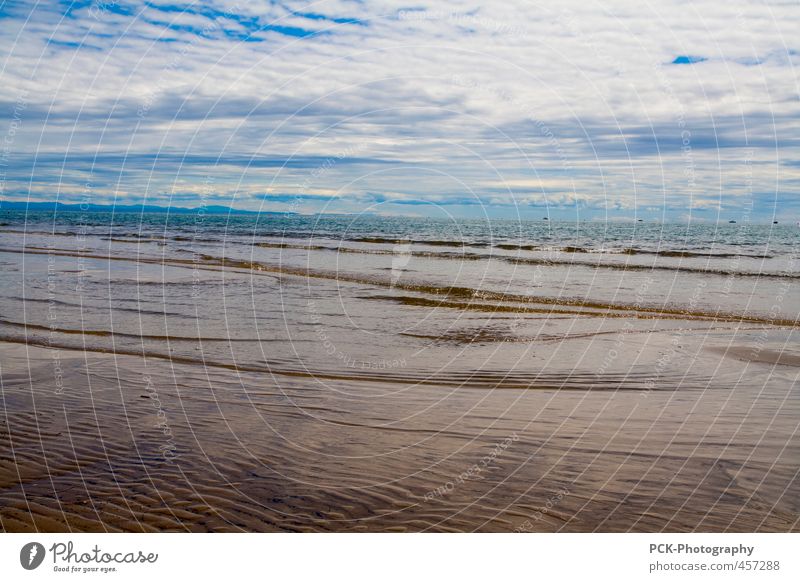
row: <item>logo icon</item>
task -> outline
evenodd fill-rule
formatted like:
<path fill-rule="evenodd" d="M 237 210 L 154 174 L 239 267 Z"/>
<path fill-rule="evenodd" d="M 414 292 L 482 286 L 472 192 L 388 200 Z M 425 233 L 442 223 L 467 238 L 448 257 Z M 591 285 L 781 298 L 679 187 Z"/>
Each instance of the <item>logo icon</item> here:
<path fill-rule="evenodd" d="M 45 557 L 45 549 L 43 545 L 37 542 L 30 542 L 23 546 L 20 552 L 20 562 L 23 568 L 27 570 L 33 570 L 40 566 Z"/>

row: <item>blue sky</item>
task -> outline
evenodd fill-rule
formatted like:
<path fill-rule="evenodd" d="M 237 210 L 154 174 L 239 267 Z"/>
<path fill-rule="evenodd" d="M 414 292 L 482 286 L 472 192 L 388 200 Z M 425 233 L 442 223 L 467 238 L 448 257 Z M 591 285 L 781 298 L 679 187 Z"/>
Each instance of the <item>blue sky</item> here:
<path fill-rule="evenodd" d="M 34 2 L 0 1 L 0 52 L 3 120 L 0 156 L 2 200 L 177 205 L 222 204 L 251 210 L 541 218 L 630 219 L 800 221 L 800 37 L 796 33 L 800 12 L 797 2 L 575 2 L 538 4 L 527 1 L 378 2 L 264 2 L 252 0 L 185 2 L 101 0 Z"/>

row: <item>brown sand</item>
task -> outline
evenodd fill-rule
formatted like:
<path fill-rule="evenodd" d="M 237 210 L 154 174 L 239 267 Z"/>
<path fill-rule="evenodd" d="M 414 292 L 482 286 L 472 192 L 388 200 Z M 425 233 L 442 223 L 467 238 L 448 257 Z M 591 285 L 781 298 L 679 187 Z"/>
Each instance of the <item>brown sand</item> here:
<path fill-rule="evenodd" d="M 3 348 L 0 486 L 0 517 L 5 531 L 690 531 L 789 531 L 798 529 L 797 439 L 786 437 L 796 425 L 798 399 L 790 390 L 769 389 L 756 394 L 722 389 L 692 390 L 494 390 L 417 386 L 390 397 L 365 381 L 356 396 L 348 382 L 328 380 L 324 386 L 306 379 L 281 379 L 280 387 L 262 374 L 221 369 L 125 356 L 59 351 L 65 389 L 58 393 L 51 349 L 5 344 Z"/>

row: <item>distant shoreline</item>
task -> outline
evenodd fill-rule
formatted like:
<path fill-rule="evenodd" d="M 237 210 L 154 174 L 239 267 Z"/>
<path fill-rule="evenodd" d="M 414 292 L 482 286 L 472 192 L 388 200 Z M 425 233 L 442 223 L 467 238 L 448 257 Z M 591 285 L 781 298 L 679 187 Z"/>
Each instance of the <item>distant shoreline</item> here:
<path fill-rule="evenodd" d="M 192 214 L 246 216 L 322 216 L 327 217 L 354 216 L 354 214 L 342 212 L 302 213 L 294 211 L 255 211 L 217 205 L 210 205 L 194 207 L 181 207 L 137 204 L 133 205 L 75 204 L 40 202 L 0 201 L 0 214 L 4 212 L 51 213 L 87 213 L 144 214 L 167 214 L 188 215 Z M 688 224 L 724 226 L 731 228 L 738 228 L 754 226 L 794 226 L 796 221 L 790 218 L 779 222 L 771 219 L 744 221 L 738 223 L 722 217 L 714 221 L 698 218 L 690 221 L 668 220 L 630 216 L 609 217 L 605 220 L 594 218 L 585 218 L 580 220 L 535 216 L 505 217 L 499 216 L 485 219 L 489 223 L 504 222 L 555 224 L 593 223 L 622 224 L 637 223 L 647 225 L 684 225 Z M 368 216 L 372 218 L 405 218 L 432 221 L 445 219 L 407 215 L 385 215 L 370 213 L 358 213 L 358 216 Z M 458 217 L 456 221 L 474 221 L 483 219 L 472 217 Z"/>
<path fill-rule="evenodd" d="M 2 201 L 0 205 L 0 211 L 55 212 L 82 212 L 86 213 L 97 212 L 140 213 L 165 213 L 188 214 L 202 212 L 209 214 L 275 215 L 292 215 L 297 213 L 286 211 L 253 211 L 237 209 L 230 207 L 216 205 L 202 206 L 190 208 L 182 207 L 169 207 L 154 205 L 111 205 L 89 204 L 70 204 L 46 202 L 22 202 Z"/>

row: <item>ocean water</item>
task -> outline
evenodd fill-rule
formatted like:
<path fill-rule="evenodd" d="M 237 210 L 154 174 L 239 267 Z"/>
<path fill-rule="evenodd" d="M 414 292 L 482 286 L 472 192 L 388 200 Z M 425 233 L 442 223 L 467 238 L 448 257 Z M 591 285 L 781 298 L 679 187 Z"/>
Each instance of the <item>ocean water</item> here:
<path fill-rule="evenodd" d="M 792 224 L 712 223 L 681 223 L 609 222 L 596 221 L 582 222 L 457 219 L 452 220 L 364 215 L 324 215 L 310 216 L 286 214 L 240 215 L 207 214 L 201 211 L 183 214 L 149 213 L 64 212 L 60 213 L 0 211 L 0 224 L 7 228 L 41 229 L 53 232 L 69 232 L 79 227 L 92 234 L 154 235 L 202 233 L 219 239 L 257 237 L 281 237 L 289 239 L 329 239 L 343 241 L 370 239 L 393 241 L 428 242 L 445 246 L 465 245 L 483 248 L 506 244 L 558 250 L 566 247 L 593 252 L 686 252 L 688 257 L 697 253 L 703 256 L 726 257 L 737 255 L 760 258 L 790 254 L 796 251 L 800 236 L 800 226 Z"/>
<path fill-rule="evenodd" d="M 603 531 L 640 530 L 784 531 L 798 527 L 798 406 L 800 283 L 797 258 L 800 229 L 793 225 L 516 222 L 336 216 L 107 214 L 25 214 L 0 213 L 0 371 L 6 410 L 3 446 L 15 451 L 17 463 L 0 465 L 0 516 L 17 531 L 48 523 L 48 529 L 367 530 Z M 63 503 L 28 505 L 31 493 Z M 97 497 L 111 501 L 104 512 L 93 505 Z"/>
<path fill-rule="evenodd" d="M 405 361 L 403 370 L 394 369 L 398 381 L 442 375 L 440 345 L 461 346 L 525 346 L 524 340 L 542 334 L 558 317 L 569 318 L 571 330 L 593 329 L 598 322 L 630 320 L 637 327 L 648 321 L 713 322 L 793 327 L 800 312 L 796 250 L 800 229 L 790 226 L 725 225 L 721 226 L 482 222 L 359 217 L 129 215 L 63 213 L 59 215 L 5 216 L 0 231 L 0 252 L 6 257 L 7 273 L 0 285 L 1 318 L 10 334 L 48 334 L 53 322 L 61 329 L 60 340 L 105 349 L 143 350 L 192 359 L 197 354 L 193 340 L 207 341 L 202 353 L 233 365 L 267 366 L 271 370 L 307 371 L 318 375 L 373 374 L 374 368 Z M 503 375 L 528 374 L 515 368 L 513 360 L 496 364 Z"/>

